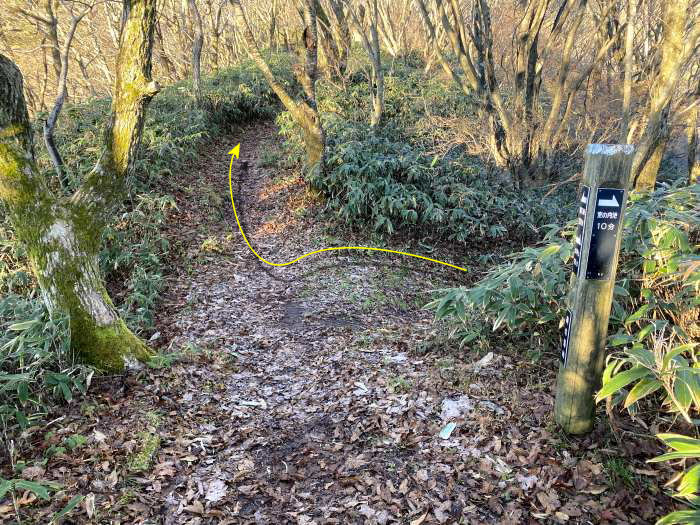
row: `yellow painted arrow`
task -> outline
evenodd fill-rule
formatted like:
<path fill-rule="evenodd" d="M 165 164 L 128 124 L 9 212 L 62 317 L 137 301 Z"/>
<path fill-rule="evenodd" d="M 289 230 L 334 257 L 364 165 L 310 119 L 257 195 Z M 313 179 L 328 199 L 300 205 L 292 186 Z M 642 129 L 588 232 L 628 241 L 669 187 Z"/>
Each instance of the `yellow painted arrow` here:
<path fill-rule="evenodd" d="M 295 263 L 304 258 L 312 255 L 324 252 L 346 250 L 357 250 L 374 251 L 392 253 L 421 259 L 450 267 L 462 271 L 467 272 L 466 268 L 458 266 L 442 261 L 419 255 L 400 251 L 372 247 L 350 246 L 324 248 L 307 253 L 287 262 L 277 263 L 269 261 L 257 253 L 249 241 L 243 229 L 238 216 L 233 196 L 232 173 L 233 159 L 240 157 L 240 143 L 228 152 L 231 157 L 228 176 L 231 202 L 235 218 L 240 232 L 244 240 L 251 251 L 260 261 L 271 266 L 279 267 L 288 266 Z"/>

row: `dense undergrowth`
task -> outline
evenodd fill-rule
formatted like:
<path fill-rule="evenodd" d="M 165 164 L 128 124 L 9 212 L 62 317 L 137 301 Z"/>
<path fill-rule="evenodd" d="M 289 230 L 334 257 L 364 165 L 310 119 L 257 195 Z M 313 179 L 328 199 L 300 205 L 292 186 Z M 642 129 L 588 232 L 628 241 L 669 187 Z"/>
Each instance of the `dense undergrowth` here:
<path fill-rule="evenodd" d="M 518 247 L 541 238 L 543 226 L 564 221 L 572 212 L 574 199 L 571 187 L 561 187 L 545 198 L 549 188 L 516 191 L 507 178 L 484 163 L 483 159 L 469 155 L 464 144 L 452 143 L 432 121 L 437 117 L 461 118 L 476 127 L 480 126 L 472 101 L 447 80 L 438 76 L 426 79 L 421 68 L 401 62 L 386 65 L 384 121 L 378 128 L 372 130 L 367 120 L 368 80 L 361 72 L 352 75 L 345 85 L 321 81 L 319 89 L 319 104 L 327 137 L 327 173 L 309 169 L 308 180 L 327 197 L 327 210 L 347 224 L 363 228 L 368 225 L 381 235 L 390 235 L 400 230 L 430 242 L 445 240 L 463 245 L 487 243 Z M 288 113 L 282 113 L 277 120 L 294 155 L 302 156 L 302 140 Z"/>
<path fill-rule="evenodd" d="M 700 283 L 700 257 L 697 246 L 700 241 L 700 185 L 688 186 L 677 183 L 673 185 L 663 184 L 652 194 L 633 194 L 626 212 L 621 253 L 610 324 L 613 341 L 623 344 L 634 340 L 630 329 L 647 319 L 656 321 L 655 330 L 670 329 L 680 338 L 690 339 L 698 337 L 700 329 L 698 322 L 698 287 Z M 490 269 L 486 276 L 472 287 L 443 290 L 428 307 L 435 310 L 438 319 L 449 319 L 453 324 L 453 333 L 463 345 L 474 339 L 502 329 L 515 334 L 526 332 L 536 333 L 542 351 L 557 349 L 560 337 L 557 328 L 566 311 L 566 297 L 572 268 L 575 221 L 570 221 L 560 227 L 552 226 L 542 242 L 511 254 L 508 261 Z"/>
<path fill-rule="evenodd" d="M 115 220 L 104 231 L 100 263 L 112 298 L 131 329 L 146 337 L 154 328 L 154 310 L 164 283 L 164 274 L 174 255 L 162 230 L 176 202 L 169 192 L 178 186 L 177 175 L 198 153 L 198 149 L 209 137 L 217 135 L 233 125 L 256 119 L 271 118 L 278 110 L 278 101 L 252 63 L 247 63 L 205 79 L 206 104 L 201 108 L 196 106 L 188 81 L 165 88 L 153 101 L 148 110 L 141 148 L 135 171 L 129 182 L 129 197 L 115 214 Z M 49 403 L 56 399 L 70 400 L 77 393 L 85 391 L 93 372 L 90 368 L 77 364 L 70 353 L 70 333 L 66 319 L 49 319 L 21 246 L 15 240 L 8 222 L 0 207 L 0 422 L 7 438 L 13 429 L 36 423 L 45 415 Z M 69 189 L 73 190 L 93 167 L 101 151 L 103 131 L 110 107 L 110 100 L 95 100 L 66 108 L 59 121 L 56 140 L 69 174 Z M 47 178 L 54 178 L 39 132 L 42 115 L 37 120 L 36 151 L 40 169 Z M 291 85 L 293 77 L 286 56 L 273 57 L 272 65 Z"/>

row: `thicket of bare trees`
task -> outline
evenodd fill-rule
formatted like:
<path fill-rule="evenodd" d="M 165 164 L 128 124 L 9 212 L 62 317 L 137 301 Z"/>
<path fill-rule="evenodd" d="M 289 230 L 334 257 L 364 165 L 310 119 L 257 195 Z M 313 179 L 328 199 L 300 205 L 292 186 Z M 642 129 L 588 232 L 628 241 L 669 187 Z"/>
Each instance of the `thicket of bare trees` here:
<path fill-rule="evenodd" d="M 647 10 L 661 16 L 657 24 L 635 25 L 637 0 L 601 2 L 533 0 L 526 2 L 517 24 L 512 29 L 512 45 L 509 64 L 504 64 L 503 56 L 508 50 L 501 45 L 499 54 L 494 53 L 494 36 L 491 8 L 487 0 L 474 0 L 470 11 L 457 0 L 416 0 L 431 43 L 443 68 L 466 93 L 477 98 L 485 120 L 489 123 L 489 146 L 495 162 L 509 169 L 520 183 L 542 182 L 556 168 L 554 155 L 569 138 L 572 117 L 588 110 L 580 99 L 589 94 L 581 92 L 596 71 L 624 72 L 624 82 L 616 82 L 616 89 L 589 90 L 592 96 L 599 97 L 602 91 L 606 99 L 592 100 L 593 104 L 609 105 L 622 98 L 622 133 L 626 135 L 632 113 L 633 78 L 638 80 L 635 84 L 639 107 L 648 97 L 648 110 L 637 112 L 635 128 L 644 131 L 639 134 L 640 147 L 635 160 L 635 181 L 640 188 L 653 186 L 664 149 L 673 98 L 682 73 L 696 55 L 697 31 L 697 7 L 686 1 L 654 5 L 652 0 L 645 2 Z M 445 46 L 440 46 L 438 25 L 447 37 Z M 645 50 L 636 53 L 640 60 L 635 71 L 635 48 L 640 44 Z M 649 57 L 659 64 L 649 66 Z M 635 33 L 635 27 L 642 28 L 641 34 Z M 649 50 L 652 37 L 654 51 Z"/>
<path fill-rule="evenodd" d="M 493 161 L 511 172 L 517 184 L 536 185 L 560 174 L 561 160 L 588 141 L 630 142 L 638 145 L 633 177 L 639 187 L 652 187 L 669 138 L 686 136 L 689 144 L 689 175 L 695 168 L 698 85 L 697 51 L 699 6 L 696 0 L 536 0 L 495 2 L 490 0 L 313 0 L 314 32 L 318 48 L 318 73 L 344 82 L 348 71 L 351 46 L 364 49 L 371 83 L 371 123 L 380 123 L 383 104 L 383 77 L 393 61 L 412 52 L 421 55 L 428 75 L 437 66 L 475 102 L 487 131 L 480 136 Z M 44 133 L 58 173 L 61 169 L 60 153 L 52 147 L 52 132 L 64 101 L 109 94 L 114 81 L 113 66 L 117 51 L 121 8 L 115 0 L 11 0 L 1 15 L 0 50 L 21 66 L 26 78 L 26 93 L 30 112 L 49 111 Z M 201 101 L 201 75 L 234 64 L 249 55 L 264 56 L 264 50 L 304 50 L 307 2 L 207 0 L 160 0 L 155 30 L 154 56 L 155 76 L 165 83 L 192 77 L 195 97 Z M 314 106 L 307 81 L 305 106 Z M 672 133 L 685 127 L 685 133 Z"/>
<path fill-rule="evenodd" d="M 70 51 L 71 68 L 77 69 L 68 76 L 67 95 L 69 99 L 78 100 L 93 96 L 109 96 L 114 83 L 114 66 L 117 53 L 122 5 L 121 0 L 7 0 L 0 16 L 0 51 L 19 65 L 25 77 L 25 87 L 30 113 L 49 110 L 57 94 L 67 35 L 70 31 L 73 17 L 87 11 L 77 28 Z M 201 70 L 208 73 L 237 63 L 245 54 L 245 47 L 229 0 L 159 0 L 154 43 L 154 74 L 163 84 L 193 77 L 197 62 L 194 58 L 200 18 L 202 38 Z M 272 0 L 264 6 L 258 2 L 251 2 L 249 18 L 255 32 L 270 34 L 270 5 L 277 23 L 272 29 L 272 47 L 284 47 L 288 14 L 294 14 L 292 7 L 277 0 Z M 267 37 L 263 43 L 266 49 L 271 42 Z"/>

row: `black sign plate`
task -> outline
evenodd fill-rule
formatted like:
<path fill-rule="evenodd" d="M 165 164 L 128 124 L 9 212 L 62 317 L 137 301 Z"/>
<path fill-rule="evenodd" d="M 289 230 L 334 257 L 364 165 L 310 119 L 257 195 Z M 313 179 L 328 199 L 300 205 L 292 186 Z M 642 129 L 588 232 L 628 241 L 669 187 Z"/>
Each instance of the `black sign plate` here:
<path fill-rule="evenodd" d="M 585 231 L 585 222 L 590 191 L 589 187 L 584 185 L 582 188 L 582 192 L 580 200 L 580 205 L 578 215 L 578 223 L 575 241 L 575 245 L 573 265 L 573 270 L 577 277 L 579 277 L 581 253 Z"/>
<path fill-rule="evenodd" d="M 562 360 L 565 367 L 567 363 L 570 337 L 571 321 L 572 316 L 570 309 L 566 314 L 565 321 L 562 336 L 563 336 L 562 347 Z"/>
<path fill-rule="evenodd" d="M 597 191 L 588 260 L 586 271 L 586 279 L 601 280 L 608 280 L 611 276 L 611 268 L 615 253 L 615 249 L 618 233 L 620 229 L 622 206 L 625 190 L 612 188 L 599 188 Z"/>

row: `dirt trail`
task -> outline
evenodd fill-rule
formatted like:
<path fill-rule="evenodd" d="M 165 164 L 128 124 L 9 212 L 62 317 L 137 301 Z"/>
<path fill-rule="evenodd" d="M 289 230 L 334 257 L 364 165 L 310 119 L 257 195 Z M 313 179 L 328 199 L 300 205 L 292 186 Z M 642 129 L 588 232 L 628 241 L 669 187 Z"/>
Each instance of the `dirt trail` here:
<path fill-rule="evenodd" d="M 186 344 L 212 349 L 231 366 L 217 394 L 187 392 L 181 403 L 210 407 L 206 420 L 195 421 L 192 430 L 201 432 L 202 451 L 186 474 L 167 494 L 166 523 L 187 523 L 201 509 L 201 519 L 237 523 L 519 523 L 542 520 L 586 522 L 590 519 L 639 522 L 653 513 L 653 503 L 626 490 L 608 491 L 605 472 L 596 457 L 576 459 L 561 450 L 561 440 L 550 433 L 552 371 L 535 367 L 524 369 L 507 355 L 470 353 L 432 347 L 431 316 L 420 309 L 429 290 L 455 283 L 454 272 L 394 256 L 347 253 L 317 256 L 287 268 L 269 268 L 255 259 L 237 233 L 226 198 L 224 220 L 208 223 L 203 233 L 225 252 L 208 258 L 170 290 L 181 306 L 164 314 L 171 322 L 165 332 L 176 348 Z M 237 168 L 234 191 L 250 241 L 266 258 L 282 262 L 334 241 L 312 215 L 313 199 L 295 175 L 262 165 L 277 141 L 272 125 L 247 128 L 230 142 L 242 142 L 240 161 L 250 165 L 246 175 Z M 228 144 L 220 144 L 201 174 L 219 191 L 224 189 Z M 571 451 L 597 448 L 585 440 L 566 444 Z M 450 421 L 458 424 L 448 438 L 446 426 Z M 635 516 L 621 508 L 634 504 Z M 205 441 L 219 444 L 207 450 Z"/>
<path fill-rule="evenodd" d="M 47 447 L 74 433 L 89 436 L 89 446 L 66 456 L 56 455 L 46 467 L 65 488 L 63 504 L 75 493 L 86 495 L 77 523 L 264 524 L 603 523 L 647 523 L 658 514 L 659 496 L 639 487 L 650 482 L 641 460 L 628 459 L 634 484 L 622 475 L 614 479 L 607 462 L 618 455 L 645 459 L 654 454 L 631 438 L 618 449 L 602 431 L 582 439 L 566 440 L 550 424 L 555 363 L 530 364 L 499 349 L 453 348 L 435 337 L 431 314 L 420 309 L 432 290 L 459 282 L 453 270 L 391 255 L 336 252 L 312 257 L 288 268 L 267 268 L 252 255 L 235 229 L 228 199 L 228 149 L 241 141 L 241 162 L 248 162 L 247 176 L 236 170 L 235 193 L 249 238 L 261 255 L 282 262 L 321 246 L 366 243 L 366 237 L 336 239 L 332 227 L 318 220 L 318 201 L 294 173 L 274 166 L 279 158 L 276 131 L 272 124 L 258 124 L 213 142 L 174 193 L 178 206 L 168 233 L 177 268 L 170 277 L 152 342 L 165 353 L 164 366 L 95 386 L 90 400 L 61 417 L 61 431 L 40 446 Z M 167 364 L 171 351 L 185 357 Z"/>
<path fill-rule="evenodd" d="M 226 429 L 230 441 L 196 468 L 192 478 L 203 480 L 205 502 L 209 485 L 226 486 L 226 496 L 236 502 L 226 510 L 244 520 L 264 523 L 353 522 L 383 523 L 419 518 L 432 507 L 443 521 L 470 513 L 476 521 L 492 520 L 493 511 L 473 505 L 467 485 L 457 488 L 472 450 L 437 436 L 442 427 L 440 395 L 423 358 L 409 352 L 431 333 L 431 316 L 419 308 L 426 298 L 415 295 L 449 282 L 449 272 L 425 268 L 425 263 L 375 255 L 326 254 L 287 268 L 270 268 L 257 261 L 237 232 L 230 238 L 233 220 L 229 212 L 216 242 L 225 253 L 197 267 L 189 279 L 180 281 L 171 293 L 182 298 L 185 306 L 165 315 L 172 323 L 166 331 L 177 348 L 187 344 L 231 353 L 237 370 L 226 379 L 225 394 L 217 399 L 216 416 L 203 426 L 209 436 Z M 293 203 L 305 204 L 303 183 L 259 166 L 262 150 L 273 142 L 271 127 L 254 127 L 243 136 L 241 163 L 248 162 L 247 173 L 237 168 L 235 186 L 239 210 L 250 241 L 266 258 L 282 262 L 319 246 L 315 241 L 326 237 L 321 228 L 302 218 Z M 474 420 L 506 412 L 494 401 L 480 405 L 476 399 L 461 407 Z M 178 522 L 177 513 L 189 503 L 177 489 L 172 492 L 171 521 Z M 222 161 L 210 175 L 220 184 L 228 170 Z M 208 229 L 207 239 L 217 234 Z"/>

